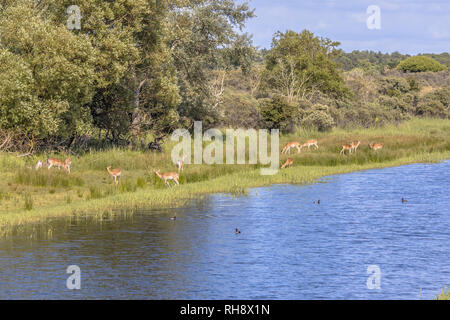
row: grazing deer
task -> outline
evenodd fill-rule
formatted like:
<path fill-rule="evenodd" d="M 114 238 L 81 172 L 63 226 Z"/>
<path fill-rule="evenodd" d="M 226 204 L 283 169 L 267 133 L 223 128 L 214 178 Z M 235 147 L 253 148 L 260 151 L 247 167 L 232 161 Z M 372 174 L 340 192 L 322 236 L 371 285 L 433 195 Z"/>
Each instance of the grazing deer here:
<path fill-rule="evenodd" d="M 310 146 L 315 146 L 317 150 L 319 148 L 317 144 L 317 140 L 307 140 L 305 143 L 300 146 L 300 150 L 301 149 L 304 147 L 308 147 L 308 151 L 309 150 Z"/>
<path fill-rule="evenodd" d="M 344 154 L 345 154 L 345 150 L 349 150 L 349 154 L 353 153 L 352 152 L 353 146 L 353 144 L 344 144 L 342 147 L 342 149 L 340 153 L 341 155 Z"/>
<path fill-rule="evenodd" d="M 58 167 L 58 169 L 64 168 L 65 169 L 70 173 L 70 168 L 71 162 L 70 158 L 66 158 L 65 162 L 62 161 L 62 160 L 54 158 L 49 158 L 47 161 L 48 165 L 48 169 L 49 169 L 54 166 L 54 167 Z"/>
<path fill-rule="evenodd" d="M 361 142 L 359 141 L 355 142 L 351 142 L 352 150 L 352 151 L 356 153 L 356 151 Z"/>
<path fill-rule="evenodd" d="M 291 167 L 293 163 L 293 159 L 292 158 L 288 158 L 285 163 L 281 166 L 282 169 L 286 167 Z"/>
<path fill-rule="evenodd" d="M 301 152 L 300 143 L 295 141 L 291 142 L 289 142 L 282 148 L 281 153 L 288 153 L 290 154 L 290 149 L 293 148 L 297 148 L 299 154 Z"/>
<path fill-rule="evenodd" d="M 184 161 L 186 156 L 184 155 L 183 155 L 181 160 L 178 160 L 177 163 L 178 172 L 180 173 L 180 171 L 183 171 L 184 165 Z"/>
<path fill-rule="evenodd" d="M 154 170 L 154 173 L 170 187 L 172 187 L 171 186 L 168 181 L 171 180 L 173 180 L 177 186 L 178 184 L 179 186 L 179 180 L 178 182 L 179 177 L 178 173 L 174 172 L 172 172 L 160 173 L 159 170 Z"/>
<path fill-rule="evenodd" d="M 117 185 L 119 181 L 121 174 L 121 170 L 122 169 L 118 168 L 111 170 L 111 166 L 109 166 L 106 168 L 109 174 L 113 177 L 114 181 L 115 184 Z"/>
<path fill-rule="evenodd" d="M 377 143 L 378 144 L 370 143 L 369 146 L 369 148 L 375 151 L 379 149 L 383 148 L 383 144 Z"/>

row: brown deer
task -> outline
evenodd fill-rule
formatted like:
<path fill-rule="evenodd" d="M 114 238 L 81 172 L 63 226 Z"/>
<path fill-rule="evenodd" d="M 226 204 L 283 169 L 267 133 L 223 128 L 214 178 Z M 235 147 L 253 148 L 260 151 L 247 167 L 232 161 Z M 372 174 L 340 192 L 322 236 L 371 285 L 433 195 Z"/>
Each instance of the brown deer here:
<path fill-rule="evenodd" d="M 282 148 L 281 153 L 288 153 L 290 154 L 290 149 L 292 148 L 296 148 L 298 151 L 299 154 L 301 152 L 300 143 L 295 141 L 292 142 L 289 142 Z"/>
<path fill-rule="evenodd" d="M 369 148 L 375 151 L 383 148 L 383 144 L 378 143 L 374 144 L 375 143 L 370 143 L 369 146 Z"/>
<path fill-rule="evenodd" d="M 63 162 L 62 160 L 54 158 L 49 158 L 47 161 L 48 165 L 48 169 L 50 169 L 52 167 L 58 167 L 58 169 L 62 169 L 60 168 L 66 169 L 70 174 L 70 168 L 71 162 L 70 158 L 65 158 L 67 159 Z"/>
<path fill-rule="evenodd" d="M 307 140 L 305 143 L 300 146 L 300 150 L 301 149 L 304 147 L 308 147 L 308 151 L 309 150 L 310 146 L 315 146 L 317 150 L 319 148 L 317 144 L 317 140 Z"/>
<path fill-rule="evenodd" d="M 106 168 L 108 172 L 113 178 L 115 184 L 117 185 L 119 181 L 121 174 L 121 170 L 122 169 L 118 168 L 111 170 L 111 166 L 109 166 Z"/>
<path fill-rule="evenodd" d="M 358 147 L 361 143 L 362 142 L 358 141 L 356 142 L 351 142 L 352 150 L 352 151 L 356 153 L 356 151 Z"/>
<path fill-rule="evenodd" d="M 349 150 L 349 154 L 353 153 L 352 152 L 353 146 L 353 144 L 345 144 L 342 146 L 342 150 L 340 152 L 341 156 L 343 154 L 345 154 L 345 150 Z"/>
<path fill-rule="evenodd" d="M 281 170 L 282 169 L 286 167 L 291 167 L 293 163 L 293 159 L 292 158 L 288 158 L 285 163 L 281 166 Z"/>
<path fill-rule="evenodd" d="M 154 170 L 154 173 L 170 187 L 172 187 L 171 186 L 168 181 L 171 180 L 173 180 L 177 186 L 178 184 L 179 186 L 179 180 L 178 182 L 179 177 L 178 173 L 174 172 L 172 172 L 160 173 L 159 170 Z"/>

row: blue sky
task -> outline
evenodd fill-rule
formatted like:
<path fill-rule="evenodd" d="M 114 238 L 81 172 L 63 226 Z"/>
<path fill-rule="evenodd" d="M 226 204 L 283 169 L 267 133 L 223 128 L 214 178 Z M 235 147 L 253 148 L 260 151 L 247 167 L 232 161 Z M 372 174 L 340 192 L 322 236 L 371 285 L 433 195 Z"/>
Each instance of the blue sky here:
<path fill-rule="evenodd" d="M 307 29 L 320 36 L 327 37 L 333 40 L 341 42 L 340 48 L 348 52 L 355 50 L 371 50 L 385 52 L 399 51 L 406 54 L 450 52 L 450 0 L 432 0 L 428 1 L 404 0 L 379 1 L 369 0 L 250 0 L 250 6 L 256 9 L 256 17 L 248 21 L 245 31 L 253 35 L 254 44 L 260 47 L 270 48 L 273 35 L 278 30 L 283 31 L 290 29 L 296 31 Z M 366 25 L 366 21 L 369 15 L 365 12 L 370 4 L 379 6 L 381 14 L 381 29 L 369 30 Z"/>

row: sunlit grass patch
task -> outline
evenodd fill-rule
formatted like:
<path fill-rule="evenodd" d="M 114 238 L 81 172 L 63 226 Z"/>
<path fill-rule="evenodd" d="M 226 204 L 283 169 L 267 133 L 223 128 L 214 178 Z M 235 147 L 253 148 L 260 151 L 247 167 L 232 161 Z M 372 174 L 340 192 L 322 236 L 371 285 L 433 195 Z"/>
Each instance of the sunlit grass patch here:
<path fill-rule="evenodd" d="M 14 182 L 18 184 L 25 185 L 43 187 L 60 187 L 83 186 L 85 181 L 81 178 L 73 175 L 70 175 L 63 171 L 59 170 L 51 170 L 43 169 L 39 170 L 25 169 L 21 169 L 23 170 L 18 170 L 15 176 Z"/>

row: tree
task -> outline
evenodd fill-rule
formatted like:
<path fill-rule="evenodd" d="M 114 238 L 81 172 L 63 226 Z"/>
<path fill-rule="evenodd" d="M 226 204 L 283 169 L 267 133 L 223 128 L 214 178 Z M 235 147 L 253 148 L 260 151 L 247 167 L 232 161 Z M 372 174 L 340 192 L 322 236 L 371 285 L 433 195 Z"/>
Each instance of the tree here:
<path fill-rule="evenodd" d="M 270 52 L 266 55 L 266 65 L 264 77 L 265 81 L 265 86 L 276 93 L 285 97 L 290 104 L 301 99 L 306 99 L 310 100 L 319 92 L 327 94 L 335 97 L 344 96 L 347 92 L 342 77 L 336 63 L 332 60 L 341 52 L 337 48 L 340 42 L 334 42 L 326 38 L 315 37 L 311 32 L 305 30 L 299 33 L 293 31 L 279 32 L 275 34 Z"/>
<path fill-rule="evenodd" d="M 202 120 L 205 127 L 211 126 L 220 116 L 220 104 L 222 100 L 223 91 L 222 82 L 231 68 L 243 66 L 247 68 L 253 52 L 250 39 L 246 34 L 238 34 L 237 30 L 242 30 L 247 19 L 255 15 L 246 2 L 238 4 L 231 0 L 174 0 L 168 18 L 170 27 L 168 31 L 168 43 L 178 78 L 178 85 L 180 89 L 181 101 L 177 109 L 181 118 L 188 122 L 195 120 Z M 216 70 L 221 72 L 210 72 Z"/>
<path fill-rule="evenodd" d="M 430 57 L 426 56 L 413 56 L 415 57 L 410 57 L 400 62 L 396 69 L 406 72 L 423 72 L 430 71 L 434 72 L 446 70 L 447 68 L 446 66 L 441 64 Z"/>
<path fill-rule="evenodd" d="M 86 38 L 70 31 L 63 25 L 54 25 L 43 10 L 34 1 L 20 0 L 4 7 L 0 13 L 0 40 L 2 47 L 0 54 L 0 111 L 2 128 L 21 131 L 27 135 L 34 138 L 43 138 L 50 134 L 66 135 L 79 128 L 77 121 L 80 117 L 80 109 L 82 105 L 90 100 L 94 93 L 95 73 L 95 62 L 96 50 Z"/>

